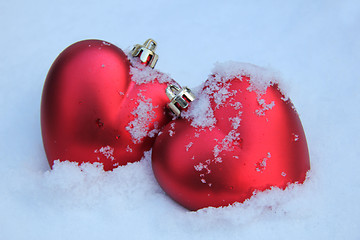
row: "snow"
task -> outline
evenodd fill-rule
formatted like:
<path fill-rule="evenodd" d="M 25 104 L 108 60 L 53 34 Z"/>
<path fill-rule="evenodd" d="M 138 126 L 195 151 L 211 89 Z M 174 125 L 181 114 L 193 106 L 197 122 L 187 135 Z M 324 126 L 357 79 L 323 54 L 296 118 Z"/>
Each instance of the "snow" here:
<path fill-rule="evenodd" d="M 101 149 L 97 149 L 93 152 L 95 153 L 99 153 L 100 152 L 102 154 L 108 159 L 110 158 L 111 160 L 115 160 L 115 157 L 113 156 L 114 148 L 113 148 L 110 146 L 107 146 L 103 147 L 99 148 Z"/>
<path fill-rule="evenodd" d="M 191 125 L 195 127 L 213 127 L 216 122 L 216 118 L 214 117 L 214 113 L 212 107 L 211 109 L 210 100 L 210 96 L 205 93 L 206 94 L 198 94 L 202 91 L 197 91 L 196 90 L 195 95 L 197 95 L 196 99 L 193 101 L 189 107 L 189 110 L 181 113 L 181 116 L 190 120 L 191 121 Z"/>
<path fill-rule="evenodd" d="M 235 1 L 132 1 L 29 1 L 1 1 L 0 25 L 2 30 L 0 68 L 0 107 L 1 111 L 0 146 L 0 239 L 248 239 L 360 239 L 360 180 L 358 158 L 360 154 L 359 124 L 360 76 L 358 69 L 360 58 L 360 4 L 355 0 L 333 1 L 259 1 L 255 2 Z M 42 87 L 48 70 L 57 55 L 67 46 L 82 39 L 95 38 L 102 39 L 125 49 L 150 38 L 157 40 L 159 59 L 156 69 L 169 74 L 181 85 L 192 87 L 201 85 L 208 77 L 217 62 L 246 62 L 276 71 L 283 79 L 281 87 L 287 91 L 301 118 L 307 137 L 311 160 L 311 170 L 305 185 L 292 185 L 284 191 L 276 189 L 257 194 L 245 203 L 223 208 L 208 208 L 193 212 L 187 211 L 168 198 L 155 181 L 150 164 L 150 152 L 146 153 L 142 161 L 118 168 L 111 172 L 103 172 L 99 166 L 86 164 L 79 167 L 69 162 L 59 163 L 50 171 L 42 145 L 39 113 Z"/>
<path fill-rule="evenodd" d="M 268 152 L 266 157 L 263 158 L 262 161 L 255 164 L 256 168 L 256 171 L 261 172 L 263 172 L 266 168 L 267 161 L 271 158 L 271 154 L 272 153 Z M 284 176 L 284 172 L 282 172 L 282 176 Z"/>
<path fill-rule="evenodd" d="M 133 58 L 129 52 L 128 55 L 127 53 L 129 59 L 132 64 L 130 67 L 130 75 L 132 76 L 132 80 L 137 84 L 139 85 L 144 84 L 151 82 L 155 79 L 160 83 L 171 83 L 172 80 L 168 74 L 162 74 L 157 70 L 144 65 L 140 62 L 139 58 Z M 128 50 L 123 50 L 126 51 Z"/>
<path fill-rule="evenodd" d="M 138 95 L 138 101 L 137 99 L 138 104 L 137 106 L 131 114 L 134 115 L 134 120 L 129 123 L 126 127 L 126 130 L 131 134 L 133 142 L 136 144 L 136 143 L 140 143 L 143 138 L 147 136 L 147 135 L 151 136 L 155 135 L 153 131 L 158 131 L 156 128 L 150 131 L 150 126 L 149 126 L 156 117 L 156 113 L 153 109 L 159 107 L 153 105 L 150 98 L 146 99 L 145 96 L 140 93 Z"/>
<path fill-rule="evenodd" d="M 234 78 L 241 78 L 241 76 L 246 76 L 250 77 L 250 85 L 247 91 L 255 91 L 259 96 L 265 93 L 267 88 L 271 85 L 275 83 L 279 84 L 281 77 L 275 72 L 265 68 L 257 66 L 253 64 L 245 63 L 241 63 L 234 61 L 228 61 L 224 63 L 217 63 L 213 70 L 214 78 L 221 82 L 225 82 Z M 229 95 L 226 92 L 225 95 Z"/>
<path fill-rule="evenodd" d="M 275 106 L 275 102 L 273 101 L 267 104 L 264 99 L 260 98 L 265 94 L 268 87 L 278 83 L 279 89 L 284 96 L 283 100 L 287 99 L 287 92 L 281 88 L 281 77 L 271 70 L 256 66 L 252 64 L 229 61 L 225 63 L 217 63 L 208 78 L 209 79 L 199 86 L 196 92 L 196 98 L 189 108 L 189 111 L 182 113 L 182 117 L 189 119 L 193 127 L 212 127 L 217 121 L 214 115 L 214 111 L 224 105 L 229 103 L 237 110 L 242 107 L 242 103 L 230 101 L 231 97 L 242 93 L 237 90 L 228 91 L 231 85 L 231 80 L 236 78 L 244 82 L 243 76 L 251 78 L 248 80 L 250 85 L 247 89 L 247 91 L 256 93 L 260 108 L 255 111 L 258 116 L 265 116 L 265 112 L 271 109 Z M 234 130 L 239 126 L 241 118 L 237 118 Z M 214 110 L 210 103 L 212 99 L 216 105 Z M 238 115 L 241 116 L 242 112 L 239 111 Z M 232 122 L 234 119 L 230 119 Z"/>

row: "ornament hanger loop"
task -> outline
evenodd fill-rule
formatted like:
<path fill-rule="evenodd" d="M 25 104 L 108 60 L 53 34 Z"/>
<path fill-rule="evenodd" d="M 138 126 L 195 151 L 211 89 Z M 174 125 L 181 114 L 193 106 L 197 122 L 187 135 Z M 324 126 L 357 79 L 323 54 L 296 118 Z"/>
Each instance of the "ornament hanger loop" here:
<path fill-rule="evenodd" d="M 155 52 L 157 45 L 157 44 L 153 39 L 149 39 L 145 41 L 143 45 L 137 43 L 131 51 L 131 55 L 134 57 L 139 57 L 142 63 L 151 67 L 152 68 L 154 68 L 158 60 L 158 56 Z"/>
<path fill-rule="evenodd" d="M 177 116 L 179 116 L 181 112 L 181 110 L 183 110 L 187 108 L 190 102 L 194 101 L 196 97 L 195 96 L 188 87 L 181 88 L 181 87 L 174 85 L 169 85 L 166 89 L 165 91 L 168 98 L 169 98 L 170 102 L 168 106 L 173 113 Z"/>

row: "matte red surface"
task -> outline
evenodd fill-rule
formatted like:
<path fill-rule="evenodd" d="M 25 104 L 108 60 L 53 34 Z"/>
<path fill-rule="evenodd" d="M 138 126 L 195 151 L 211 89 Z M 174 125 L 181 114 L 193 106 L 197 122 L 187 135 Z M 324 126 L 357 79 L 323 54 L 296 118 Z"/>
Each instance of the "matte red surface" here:
<path fill-rule="evenodd" d="M 224 106 L 216 109 L 213 100 L 212 105 L 217 122 L 214 128 L 197 128 L 192 126 L 188 120 L 180 119 L 173 121 L 166 125 L 162 132 L 157 138 L 152 151 L 152 165 L 156 179 L 167 194 L 184 207 L 194 210 L 210 206 L 226 206 L 235 202 L 242 202 L 252 196 L 255 191 L 263 191 L 273 186 L 284 188 L 290 183 L 303 182 L 310 167 L 308 148 L 304 132 L 299 118 L 291 102 L 282 100 L 282 95 L 276 85 L 269 87 L 265 95 L 261 97 L 268 104 L 274 101 L 275 105 L 272 109 L 266 111 L 264 116 L 257 115 L 255 111 L 262 108 L 258 103 L 256 93 L 247 91 L 249 85 L 248 78 L 243 77 L 243 82 L 236 78 L 231 80 L 231 85 L 229 91 L 237 90 L 237 94 L 229 98 Z M 233 128 L 232 123 L 229 119 L 237 116 L 239 111 L 242 112 L 240 125 L 235 131 L 241 135 L 233 141 L 220 143 Z M 214 149 L 217 144 L 220 149 L 226 145 L 229 146 L 215 157 Z M 243 106 L 238 110 L 234 108 L 236 102 L 240 102 Z"/>
<path fill-rule="evenodd" d="M 154 137 L 145 137 L 136 143 L 126 128 L 136 117 L 132 113 L 138 105 L 139 98 L 150 99 L 152 104 L 158 107 L 154 109 L 156 117 L 148 124 L 148 131 L 159 128 L 169 122 L 170 118 L 165 112 L 165 108 L 168 101 L 165 90 L 168 84 L 161 84 L 155 79 L 153 83 L 139 85 L 132 81 L 129 71 L 130 64 L 128 58 L 121 49 L 104 41 L 96 40 L 86 40 L 75 43 L 64 50 L 56 59 L 50 69 L 46 79 L 43 91 L 41 106 L 41 123 L 44 148 L 51 167 L 56 159 L 62 161 L 68 160 L 80 163 L 85 162 L 103 162 L 105 170 L 110 170 L 117 166 L 140 160 L 144 151 L 149 150 L 154 142 Z"/>

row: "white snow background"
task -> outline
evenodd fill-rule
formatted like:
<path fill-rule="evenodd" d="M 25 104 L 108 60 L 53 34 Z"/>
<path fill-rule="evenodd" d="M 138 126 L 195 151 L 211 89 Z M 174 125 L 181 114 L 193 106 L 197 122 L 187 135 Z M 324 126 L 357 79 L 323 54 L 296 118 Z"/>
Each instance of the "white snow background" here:
<path fill-rule="evenodd" d="M 360 3 L 354 0 L 330 1 L 157 1 L 119 1 L 115 0 L 101 1 L 35 1 L 15 0 L 0 2 L 0 186 L 0 240 L 28 239 L 260 239 L 360 239 L 360 178 L 359 169 L 360 143 L 359 138 L 360 102 Z M 59 164 L 50 172 L 42 145 L 39 110 L 43 83 L 50 66 L 60 52 L 69 45 L 82 39 L 95 38 L 108 41 L 125 50 L 137 43 L 142 43 L 151 36 L 158 42 L 159 61 L 156 68 L 171 75 L 179 84 L 196 87 L 206 80 L 216 62 L 236 61 L 246 62 L 273 69 L 281 75 L 301 119 L 307 136 L 312 168 L 306 183 L 284 191 L 274 190 L 260 194 L 243 204 L 219 209 L 210 208 L 191 213 L 172 201 L 157 184 L 153 176 L 148 152 L 143 161 L 118 168 L 112 172 L 104 172 L 95 166 L 84 165 L 80 168 L 72 164 Z"/>

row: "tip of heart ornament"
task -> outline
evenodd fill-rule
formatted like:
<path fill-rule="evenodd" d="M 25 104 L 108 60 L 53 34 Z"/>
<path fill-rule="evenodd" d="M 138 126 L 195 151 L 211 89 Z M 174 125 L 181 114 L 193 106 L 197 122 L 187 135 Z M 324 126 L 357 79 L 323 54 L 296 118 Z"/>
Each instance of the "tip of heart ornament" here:
<path fill-rule="evenodd" d="M 143 45 L 137 43 L 131 51 L 131 55 L 134 57 L 139 57 L 139 58 L 144 64 L 149 66 L 152 68 L 154 68 L 158 60 L 158 56 L 155 52 L 157 45 L 156 41 L 155 41 L 152 39 L 147 39 L 144 43 Z"/>
<path fill-rule="evenodd" d="M 167 104 L 170 109 L 176 116 L 180 116 L 182 110 L 186 109 L 189 105 L 190 102 L 194 101 L 196 97 L 188 87 L 181 88 L 181 87 L 174 85 L 170 85 L 165 89 L 166 94 L 170 101 L 171 102 Z"/>

